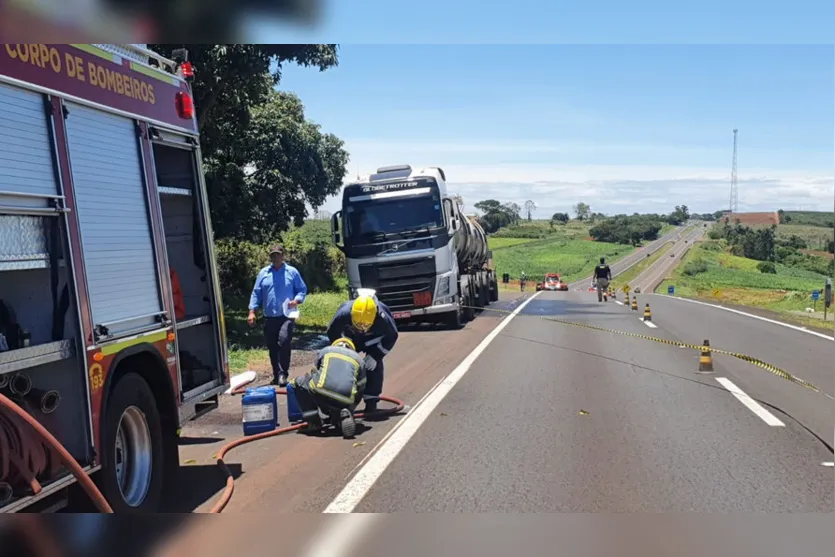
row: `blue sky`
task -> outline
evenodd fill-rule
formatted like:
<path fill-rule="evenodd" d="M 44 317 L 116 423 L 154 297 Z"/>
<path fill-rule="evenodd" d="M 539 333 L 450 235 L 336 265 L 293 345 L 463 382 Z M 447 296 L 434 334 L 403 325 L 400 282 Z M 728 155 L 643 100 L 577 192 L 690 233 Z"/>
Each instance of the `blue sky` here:
<path fill-rule="evenodd" d="M 308 117 L 345 140 L 351 156 L 350 177 L 389 164 L 440 165 L 445 169 L 452 189 L 462 194 L 468 206 L 487 197 L 519 202 L 532 197 L 539 205 L 538 217 L 566 210 L 579 200 L 602 212 L 665 211 L 682 202 L 699 211 L 713 211 L 727 206 L 733 127 L 739 128 L 740 210 L 791 208 L 833 210 L 835 58 L 832 46 L 665 45 L 341 45 L 339 67 L 322 73 L 310 68 L 285 67 L 280 88 L 297 93 L 305 104 Z M 334 211 L 339 203 L 331 199 L 324 208 Z"/>

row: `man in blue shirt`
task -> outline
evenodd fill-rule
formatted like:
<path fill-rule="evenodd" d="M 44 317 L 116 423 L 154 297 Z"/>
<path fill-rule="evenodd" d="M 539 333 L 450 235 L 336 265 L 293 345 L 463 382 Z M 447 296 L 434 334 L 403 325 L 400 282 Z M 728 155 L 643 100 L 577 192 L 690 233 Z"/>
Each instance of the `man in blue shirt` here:
<path fill-rule="evenodd" d="M 256 310 L 261 308 L 265 318 L 264 335 L 269 352 L 273 376 L 272 383 L 283 387 L 287 385 L 291 355 L 291 342 L 295 320 L 287 318 L 283 309 L 286 300 L 289 311 L 304 302 L 307 292 L 307 287 L 297 269 L 285 263 L 283 246 L 277 245 L 270 249 L 271 265 L 265 267 L 258 273 L 250 300 L 248 322 L 250 327 L 254 327 L 256 320 Z"/>

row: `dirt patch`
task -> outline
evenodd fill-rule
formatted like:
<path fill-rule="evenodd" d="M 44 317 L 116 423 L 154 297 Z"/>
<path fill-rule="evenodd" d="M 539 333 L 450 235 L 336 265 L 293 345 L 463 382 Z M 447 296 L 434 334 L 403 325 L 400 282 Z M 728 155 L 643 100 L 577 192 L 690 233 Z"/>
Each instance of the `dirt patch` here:
<path fill-rule="evenodd" d="M 734 225 L 738 220 L 741 225 L 753 226 L 772 225 L 770 224 L 778 225 L 780 224 L 778 212 L 753 212 L 751 213 L 734 213 L 730 214 L 726 213 L 723 215 L 722 220 Z"/>
<path fill-rule="evenodd" d="M 830 253 L 826 251 L 815 250 L 801 249 L 800 252 L 806 254 L 821 257 L 823 257 L 827 259 L 831 259 L 835 258 L 835 254 Z"/>

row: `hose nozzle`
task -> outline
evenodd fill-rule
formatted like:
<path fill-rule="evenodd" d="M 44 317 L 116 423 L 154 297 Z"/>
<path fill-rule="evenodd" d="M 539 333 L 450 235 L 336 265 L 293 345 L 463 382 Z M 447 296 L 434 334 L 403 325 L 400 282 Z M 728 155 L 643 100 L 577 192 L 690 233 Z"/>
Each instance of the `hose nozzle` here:
<path fill-rule="evenodd" d="M 18 373 L 12 377 L 9 383 L 9 388 L 12 394 L 23 396 L 27 395 L 32 390 L 32 382 L 28 375 Z"/>

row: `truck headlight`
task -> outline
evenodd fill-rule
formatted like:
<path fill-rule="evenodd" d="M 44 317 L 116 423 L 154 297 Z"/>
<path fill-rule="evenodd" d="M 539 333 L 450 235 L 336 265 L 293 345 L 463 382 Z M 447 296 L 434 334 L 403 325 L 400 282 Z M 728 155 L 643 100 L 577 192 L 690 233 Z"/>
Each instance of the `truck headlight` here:
<path fill-rule="evenodd" d="M 441 277 L 438 284 L 438 290 L 436 296 L 440 297 L 441 296 L 445 296 L 449 294 L 449 287 L 450 283 L 449 279 L 449 275 Z"/>

